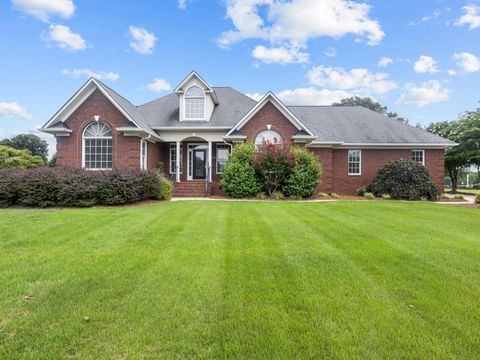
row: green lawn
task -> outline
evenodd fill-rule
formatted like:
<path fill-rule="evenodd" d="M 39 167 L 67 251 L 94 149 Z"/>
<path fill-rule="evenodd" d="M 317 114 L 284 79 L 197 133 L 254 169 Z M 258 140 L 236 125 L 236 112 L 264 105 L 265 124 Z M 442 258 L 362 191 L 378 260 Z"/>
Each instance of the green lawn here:
<path fill-rule="evenodd" d="M 1 210 L 0 216 L 0 358 L 52 359 L 69 357 L 83 359 L 112 358 L 228 358 L 423 359 L 475 359 L 480 353 L 480 262 L 479 209 L 434 204 L 379 201 L 307 203 L 231 202 L 194 201 L 155 204 L 137 207 L 76 210 Z"/>

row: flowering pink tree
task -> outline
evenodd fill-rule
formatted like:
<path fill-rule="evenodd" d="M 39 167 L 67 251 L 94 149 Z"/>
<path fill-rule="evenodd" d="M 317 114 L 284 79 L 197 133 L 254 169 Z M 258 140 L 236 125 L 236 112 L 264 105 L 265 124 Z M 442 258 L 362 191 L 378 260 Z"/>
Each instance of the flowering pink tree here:
<path fill-rule="evenodd" d="M 288 146 L 283 146 L 282 144 L 263 141 L 261 144 L 257 145 L 257 151 L 254 160 L 254 165 L 257 173 L 264 185 L 265 190 L 269 196 L 274 192 L 281 189 L 281 186 L 284 180 L 292 166 L 295 156 Z"/>

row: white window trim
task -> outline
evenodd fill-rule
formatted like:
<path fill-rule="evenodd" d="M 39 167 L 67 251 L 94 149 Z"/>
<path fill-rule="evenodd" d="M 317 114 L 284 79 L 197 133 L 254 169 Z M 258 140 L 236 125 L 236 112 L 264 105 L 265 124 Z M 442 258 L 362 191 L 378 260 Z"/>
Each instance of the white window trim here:
<path fill-rule="evenodd" d="M 220 172 L 218 168 L 218 150 L 221 149 L 226 149 L 228 153 L 227 159 L 227 161 L 231 154 L 230 153 L 231 146 L 224 144 L 216 144 L 216 155 L 215 159 L 216 167 L 216 174 L 223 174 L 223 172 Z"/>
<path fill-rule="evenodd" d="M 348 150 L 347 159 L 347 167 L 348 175 L 351 176 L 361 176 L 362 174 L 362 150 L 360 149 L 350 149 Z M 358 151 L 359 153 L 359 173 L 350 173 L 350 165 L 349 167 L 350 162 L 349 160 L 350 156 L 350 152 L 352 152 L 353 151 Z"/>
<path fill-rule="evenodd" d="M 172 150 L 176 152 L 176 143 L 171 143 L 169 149 L 169 173 L 172 174 L 176 174 L 175 169 L 172 169 L 171 164 L 172 166 Z M 180 172 L 178 173 L 182 174 L 183 172 L 183 144 L 180 144 Z"/>
<path fill-rule="evenodd" d="M 414 150 L 416 152 L 422 152 L 422 161 L 421 163 L 424 167 L 425 165 L 425 150 L 423 149 L 412 149 L 411 158 L 413 158 L 413 154 Z M 414 161 L 416 161 L 415 159 Z"/>
<path fill-rule="evenodd" d="M 140 142 L 140 169 L 143 170 L 147 170 L 148 164 L 148 143 L 145 139 L 141 139 Z M 143 144 L 145 144 L 145 154 L 146 155 L 142 156 L 143 148 Z M 144 160 L 144 161 L 141 160 L 145 159 Z"/>
<path fill-rule="evenodd" d="M 183 98 L 183 108 L 184 120 L 187 121 L 207 121 L 206 116 L 206 105 L 207 105 L 206 101 L 206 97 L 205 90 L 203 89 L 199 86 L 195 84 L 193 84 L 187 88 L 184 93 Z M 203 100 L 203 118 L 187 118 L 186 105 L 186 98 L 187 100 L 186 94 L 191 87 L 196 87 L 200 88 L 203 92 L 204 93 Z"/>
<path fill-rule="evenodd" d="M 83 130 L 82 135 L 82 169 L 89 171 L 105 171 L 112 170 L 113 164 L 114 154 L 113 149 L 113 132 L 111 128 L 106 123 L 102 122 L 103 124 L 109 128 L 112 135 L 112 136 L 108 137 L 85 137 L 85 132 L 86 130 L 92 123 L 87 124 Z M 85 161 L 85 140 L 88 139 L 104 139 L 111 140 L 112 142 L 112 167 L 108 168 L 86 168 Z"/>

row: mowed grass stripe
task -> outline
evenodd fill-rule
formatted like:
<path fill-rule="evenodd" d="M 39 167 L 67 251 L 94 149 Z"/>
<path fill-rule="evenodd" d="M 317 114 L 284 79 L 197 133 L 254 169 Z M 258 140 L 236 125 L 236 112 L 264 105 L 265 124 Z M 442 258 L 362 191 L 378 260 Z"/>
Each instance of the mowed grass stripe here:
<path fill-rule="evenodd" d="M 0 305 L 0 358 L 222 358 L 382 358 L 474 358 L 480 351 L 478 302 L 480 251 L 478 232 L 478 210 L 421 203 L 382 202 L 291 203 L 285 202 L 194 202 L 158 203 L 139 207 L 32 211 L 0 210 L 0 235 L 0 269 L 1 290 Z M 22 298 L 28 293 L 34 295 L 30 301 Z"/>

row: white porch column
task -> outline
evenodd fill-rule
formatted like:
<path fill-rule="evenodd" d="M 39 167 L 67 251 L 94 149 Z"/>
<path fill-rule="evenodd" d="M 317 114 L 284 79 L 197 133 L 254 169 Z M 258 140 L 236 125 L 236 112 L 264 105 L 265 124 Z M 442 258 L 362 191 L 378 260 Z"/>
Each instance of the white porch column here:
<path fill-rule="evenodd" d="M 176 141 L 176 182 L 180 182 L 180 159 L 181 155 L 180 146 L 181 142 L 180 141 Z"/>
<path fill-rule="evenodd" d="M 212 180 L 212 171 L 213 173 L 212 164 L 212 141 L 208 141 L 208 158 L 209 176 L 209 182 L 213 181 Z"/>

